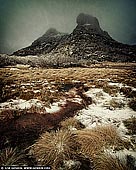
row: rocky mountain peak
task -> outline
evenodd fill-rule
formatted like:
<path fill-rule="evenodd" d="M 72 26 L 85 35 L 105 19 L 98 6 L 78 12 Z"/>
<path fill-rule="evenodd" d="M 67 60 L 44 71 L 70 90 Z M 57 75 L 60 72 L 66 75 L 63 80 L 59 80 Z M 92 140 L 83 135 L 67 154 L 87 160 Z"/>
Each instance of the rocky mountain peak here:
<path fill-rule="evenodd" d="M 81 13 L 77 16 L 76 20 L 77 24 L 78 27 L 82 26 L 83 27 L 89 28 L 91 30 L 89 31 L 94 31 L 100 33 L 102 32 L 102 29 L 100 27 L 99 22 L 97 18 L 91 15 L 86 14 L 82 13 Z"/>
<path fill-rule="evenodd" d="M 65 34 L 63 33 L 61 33 L 54 28 L 49 28 L 45 33 L 45 34 L 40 37 L 33 42 L 32 45 L 38 45 L 36 44 L 47 42 L 48 40 L 52 40 L 53 39 L 54 40 L 57 36 L 59 38 Z"/>
<path fill-rule="evenodd" d="M 100 27 L 99 24 L 98 19 L 97 18 L 92 16 L 92 15 L 81 13 L 77 16 L 76 21 L 78 25 L 92 25 L 92 27 L 98 27 L 96 28 Z"/>
<path fill-rule="evenodd" d="M 97 18 L 93 16 L 88 14 L 81 13 L 77 16 L 76 20 L 77 26 L 74 31 L 74 33 L 77 33 L 79 31 L 83 33 L 96 34 L 98 34 L 109 37 L 110 38 L 109 34 L 105 31 L 102 30 L 100 26 L 99 22 Z"/>
<path fill-rule="evenodd" d="M 47 36 L 53 36 L 58 34 L 61 33 L 54 28 L 49 28 L 44 35 Z"/>
<path fill-rule="evenodd" d="M 48 58 L 49 58 L 50 61 L 50 57 L 54 59 L 55 60 L 64 58 L 77 60 L 98 61 L 102 62 L 103 61 L 120 61 L 122 62 L 135 61 L 136 54 L 136 50 L 135 46 L 132 46 L 120 43 L 110 37 L 110 35 L 105 31 L 101 29 L 99 22 L 97 18 L 93 16 L 88 14 L 81 13 L 77 16 L 76 21 L 77 25 L 75 29 L 73 30 L 71 34 L 68 34 L 62 33 L 58 31 L 54 28 L 49 28 L 44 35 L 34 41 L 30 46 L 23 49 L 17 51 L 12 54 L 17 55 L 23 56 L 32 55 L 43 55 Z"/>

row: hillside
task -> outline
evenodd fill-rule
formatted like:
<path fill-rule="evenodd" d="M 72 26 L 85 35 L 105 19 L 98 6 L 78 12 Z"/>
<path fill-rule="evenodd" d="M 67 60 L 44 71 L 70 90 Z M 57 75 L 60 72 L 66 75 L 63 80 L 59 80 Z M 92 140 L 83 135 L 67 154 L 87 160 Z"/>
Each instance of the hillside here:
<path fill-rule="evenodd" d="M 85 14 L 81 13 L 76 19 L 77 25 L 76 27 L 71 34 L 67 34 L 58 32 L 57 30 L 52 28 L 47 31 L 44 35 L 33 42 L 31 46 L 24 48 L 13 53 L 13 55 L 21 56 L 34 55 L 39 55 L 39 56 L 43 55 L 48 58 L 50 59 L 50 57 L 55 59 L 59 56 L 61 58 L 70 58 L 74 59 L 78 61 L 80 60 L 97 61 L 101 62 L 105 61 L 122 62 L 135 62 L 136 60 L 136 46 L 132 45 L 123 44 L 116 41 L 105 31 L 102 30 L 99 24 L 99 22 L 97 18 L 90 15 Z"/>

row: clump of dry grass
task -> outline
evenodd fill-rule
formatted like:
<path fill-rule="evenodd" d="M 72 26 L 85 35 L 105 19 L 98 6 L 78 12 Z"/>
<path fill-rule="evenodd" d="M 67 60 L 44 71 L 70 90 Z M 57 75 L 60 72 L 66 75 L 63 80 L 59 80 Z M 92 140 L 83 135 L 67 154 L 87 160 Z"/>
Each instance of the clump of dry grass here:
<path fill-rule="evenodd" d="M 105 104 L 106 107 L 111 110 L 114 110 L 118 108 L 119 109 L 123 108 L 125 105 L 125 103 L 121 101 L 116 100 L 118 99 L 112 98 L 110 101 Z"/>
<path fill-rule="evenodd" d="M 94 155 L 101 153 L 103 145 L 103 142 L 102 142 L 100 137 L 90 132 L 89 133 L 85 131 L 79 131 L 77 132 L 78 138 L 78 140 L 81 145 L 81 153 L 86 156 L 90 158 L 92 158 L 96 156 Z M 101 144 L 100 142 L 101 140 Z"/>
<path fill-rule="evenodd" d="M 29 153 L 33 155 L 36 159 L 39 165 L 49 165 L 53 167 L 54 168 L 56 168 L 62 164 L 64 160 L 68 160 L 76 158 L 77 150 L 78 152 L 79 145 L 77 141 L 77 136 L 70 131 L 66 130 L 60 130 L 60 131 L 48 133 L 49 132 L 45 132 L 45 133 L 41 135 L 41 137 L 35 144 L 31 146 L 31 149 Z"/>
<path fill-rule="evenodd" d="M 119 91 L 119 87 L 115 86 L 110 86 L 106 84 L 103 86 L 103 91 L 107 93 L 112 96 L 116 96 L 116 95 Z"/>
<path fill-rule="evenodd" d="M 116 128 L 110 125 L 106 125 L 108 126 L 99 126 L 95 128 L 91 129 L 86 129 L 77 131 L 78 138 L 79 142 L 81 145 L 81 152 L 91 158 L 92 158 L 101 153 L 106 148 L 113 147 L 111 148 L 116 149 L 121 147 L 125 147 L 126 143 L 122 140 L 118 133 Z"/>
<path fill-rule="evenodd" d="M 124 103 L 120 101 L 115 101 L 117 100 L 113 99 L 110 101 L 110 106 L 114 108 L 114 109 L 117 108 L 122 108 L 126 105 Z"/>
<path fill-rule="evenodd" d="M 21 91 L 20 90 L 19 98 L 26 100 L 29 100 L 35 98 L 34 92 L 31 90 L 27 90 L 27 92 Z"/>
<path fill-rule="evenodd" d="M 135 111 L 136 111 L 136 97 L 132 99 L 128 104 L 129 107 Z"/>
<path fill-rule="evenodd" d="M 136 91 L 133 91 L 131 87 L 123 87 L 120 89 L 120 93 L 121 91 L 125 96 L 129 98 L 133 98 L 136 97 Z"/>
<path fill-rule="evenodd" d="M 107 147 L 111 147 L 115 150 L 118 150 L 126 148 L 128 149 L 131 145 L 130 145 L 129 141 L 122 139 L 122 138 L 119 133 L 117 129 L 118 128 L 112 125 L 106 125 L 104 126 L 97 126 L 96 128 L 92 129 L 96 134 L 100 135 L 103 140 L 105 140 L 105 146 L 104 144 L 105 149 Z"/>
<path fill-rule="evenodd" d="M 79 121 L 72 117 L 69 118 L 65 120 L 60 123 L 61 129 L 66 129 L 68 130 L 77 129 L 79 130 L 86 127 Z"/>
<path fill-rule="evenodd" d="M 101 169 L 106 170 L 130 170 L 125 161 L 126 160 L 120 160 L 117 156 L 105 153 L 106 154 L 102 154 L 98 156 L 97 157 L 94 162 L 94 169 L 97 170 L 103 170 Z"/>
<path fill-rule="evenodd" d="M 123 121 L 124 124 L 128 130 L 128 134 L 132 135 L 130 134 L 135 135 L 136 133 L 136 117 L 132 117 L 132 118 L 127 119 Z"/>
<path fill-rule="evenodd" d="M 5 85 L 2 85 L 5 86 L 5 87 L 2 88 L 1 91 L 1 95 L 0 102 L 4 102 L 8 100 L 9 99 L 15 99 L 15 98 L 20 96 L 21 91 L 17 88 L 13 91 L 12 90 L 10 87 L 6 87 L 6 83 Z"/>
<path fill-rule="evenodd" d="M 16 148 L 12 148 L 8 147 L 8 148 L 3 149 L 0 154 L 0 165 L 3 166 L 19 165 L 24 165 L 26 164 L 24 160 L 25 156 L 23 153 L 19 153 L 18 149 Z"/>
<path fill-rule="evenodd" d="M 31 108 L 27 109 L 26 110 L 27 113 L 33 113 L 42 114 L 46 114 L 47 113 L 45 107 L 38 107 L 34 105 L 32 105 Z M 47 106 L 47 105 L 46 104 L 46 106 Z"/>

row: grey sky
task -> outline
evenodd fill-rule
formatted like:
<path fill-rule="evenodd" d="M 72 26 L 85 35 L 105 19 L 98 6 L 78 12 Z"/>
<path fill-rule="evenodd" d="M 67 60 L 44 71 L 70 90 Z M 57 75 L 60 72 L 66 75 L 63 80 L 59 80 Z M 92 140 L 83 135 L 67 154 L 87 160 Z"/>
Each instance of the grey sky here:
<path fill-rule="evenodd" d="M 45 33 L 48 28 L 53 27 L 62 32 L 66 32 L 70 33 L 75 28 L 76 24 L 76 18 L 78 14 L 82 12 L 90 14 L 95 16 L 99 19 L 100 25 L 105 31 L 108 31 L 111 36 L 115 39 L 121 42 L 126 43 L 132 44 L 136 43 L 136 0 L 0 0 L 0 52 L 10 53 L 16 50 L 27 46 L 31 44 L 34 40 L 40 36 Z"/>

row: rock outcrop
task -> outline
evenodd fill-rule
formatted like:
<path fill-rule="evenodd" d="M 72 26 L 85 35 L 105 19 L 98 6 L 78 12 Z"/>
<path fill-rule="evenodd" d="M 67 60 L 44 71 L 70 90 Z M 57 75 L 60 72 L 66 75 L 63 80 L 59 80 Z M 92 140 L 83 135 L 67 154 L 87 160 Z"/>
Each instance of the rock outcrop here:
<path fill-rule="evenodd" d="M 74 59 L 79 60 L 98 61 L 102 62 L 104 61 L 125 62 L 136 62 L 136 46 L 133 46 L 129 45 L 120 43 L 114 40 L 107 32 L 102 30 L 100 26 L 99 22 L 97 18 L 87 14 L 82 13 L 80 14 L 79 14 L 76 20 L 77 24 L 76 28 L 75 28 L 71 34 L 66 34 L 58 32 L 56 29 L 49 29 L 44 35 L 33 42 L 31 46 L 25 48 L 15 52 L 12 54 L 17 55 L 23 56 L 30 55 L 40 55 L 38 54 L 44 55 L 49 58 L 49 57 L 53 58 L 54 56 L 54 59 L 58 57 Z"/>
<path fill-rule="evenodd" d="M 67 34 L 66 33 L 62 33 L 58 32 L 55 28 L 49 28 L 51 29 L 47 30 L 45 34 L 39 38 L 34 41 L 31 45 L 27 47 L 17 51 L 12 54 L 14 55 L 21 56 L 34 55 L 45 54 L 50 52 L 55 48 L 56 48 L 57 45 L 67 37 Z"/>
<path fill-rule="evenodd" d="M 103 32 L 101 28 L 100 27 L 99 22 L 97 18 L 87 14 L 81 13 L 80 13 L 77 18 L 76 21 L 78 26 L 83 26 L 88 25 L 90 29 L 90 31 L 91 31 L 94 32 L 92 31 L 102 33 Z"/>

